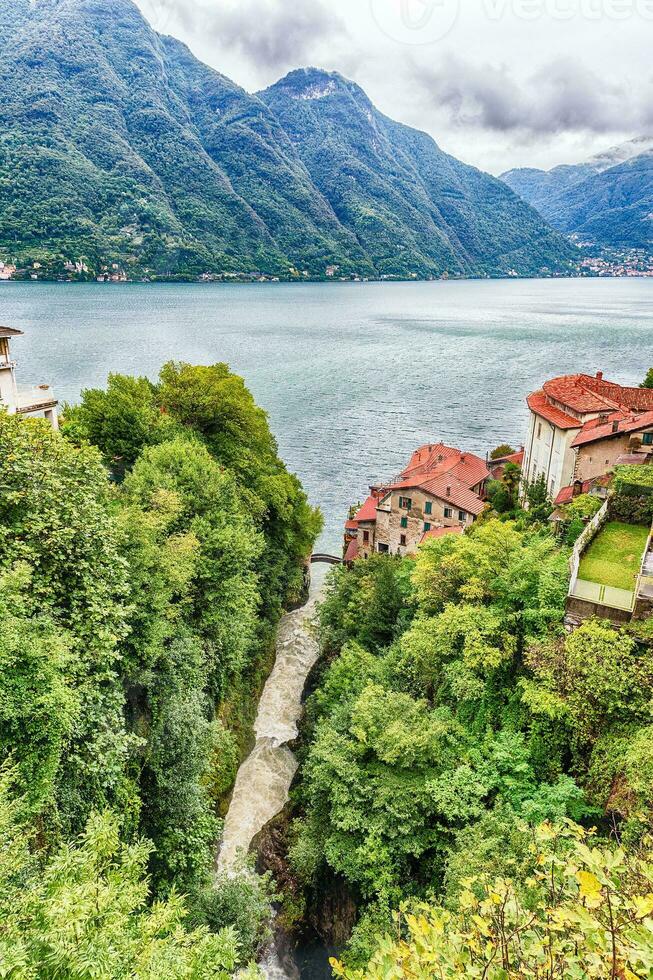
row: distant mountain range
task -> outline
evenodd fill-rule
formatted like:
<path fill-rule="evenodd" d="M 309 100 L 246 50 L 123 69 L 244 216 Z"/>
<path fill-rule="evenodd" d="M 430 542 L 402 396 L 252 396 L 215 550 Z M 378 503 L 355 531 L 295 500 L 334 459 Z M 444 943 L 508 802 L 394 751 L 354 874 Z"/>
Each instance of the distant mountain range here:
<path fill-rule="evenodd" d="M 0 6 L 0 259 L 55 274 L 65 261 L 83 257 L 91 274 L 106 265 L 135 275 L 195 277 L 202 273 L 263 273 L 282 277 L 340 275 L 412 277 L 559 274 L 572 268 L 577 251 L 502 182 L 443 153 L 430 136 L 383 117 L 358 86 L 337 74 L 311 69 L 297 71 L 255 96 L 197 60 L 180 41 L 154 33 L 131 0 L 14 0 Z"/>
<path fill-rule="evenodd" d="M 502 175 L 502 179 L 526 201 L 536 207 L 550 223 L 561 231 L 600 246 L 653 250 L 653 137 L 641 137 L 615 147 L 580 164 L 559 166 L 548 171 L 526 168 L 511 170 Z"/>

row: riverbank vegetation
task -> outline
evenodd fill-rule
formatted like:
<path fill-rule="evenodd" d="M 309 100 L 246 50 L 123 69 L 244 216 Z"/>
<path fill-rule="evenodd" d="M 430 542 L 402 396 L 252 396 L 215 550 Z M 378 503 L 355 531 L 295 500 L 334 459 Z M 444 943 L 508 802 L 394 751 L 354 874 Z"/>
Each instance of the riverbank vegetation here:
<path fill-rule="evenodd" d="M 4 628 L 0 634 L 0 754 L 5 763 L 4 808 L 3 900 L 12 903 L 11 881 L 27 881 L 25 919 L 16 914 L 15 935 L 27 945 L 41 942 L 31 930 L 49 893 L 71 919 L 70 957 L 77 957 L 75 970 L 53 952 L 52 969 L 28 975 L 98 976 L 76 937 L 101 926 L 85 910 L 92 892 L 116 889 L 124 868 L 124 896 L 107 897 L 105 937 L 87 949 L 117 940 L 125 960 L 101 975 L 227 976 L 234 965 L 252 958 L 269 921 L 272 886 L 263 878 L 214 886 L 212 865 L 220 828 L 217 812 L 233 781 L 246 736 L 246 723 L 267 665 L 280 611 L 303 593 L 303 565 L 321 524 L 296 478 L 284 469 L 266 420 L 242 382 L 223 365 L 204 368 L 169 363 L 157 383 L 114 375 L 105 390 L 86 391 L 79 406 L 66 408 L 62 432 L 52 432 L 47 422 L 0 415 L 0 611 Z M 179 970 L 133 965 L 145 935 L 169 937 L 170 964 L 179 957 Z M 11 842 L 26 834 L 30 847 L 19 854 Z M 238 922 L 244 903 L 250 914 L 241 932 Z M 164 940 L 152 963 L 165 964 Z"/>
<path fill-rule="evenodd" d="M 568 580 L 568 548 L 532 516 L 483 519 L 464 536 L 450 536 L 424 544 L 415 560 L 378 555 L 333 573 L 319 619 L 325 666 L 307 706 L 307 735 L 301 780 L 295 791 L 295 819 L 289 832 L 289 859 L 310 908 L 319 900 L 323 880 L 336 881 L 357 909 L 357 920 L 341 968 L 347 977 L 430 976 L 437 963 L 439 976 L 539 976 L 535 964 L 551 933 L 551 915 L 561 926 L 550 941 L 555 962 L 563 961 L 579 930 L 604 928 L 610 900 L 619 908 L 617 947 L 637 951 L 621 955 L 618 976 L 644 976 L 635 963 L 653 963 L 649 832 L 653 828 L 650 702 L 653 689 L 649 646 L 633 632 L 596 620 L 566 634 L 562 624 Z M 603 976 L 613 947 L 608 933 L 592 946 L 596 972 L 587 971 L 587 952 L 578 953 L 574 975 Z M 584 839 L 591 826 L 598 828 L 596 838 Z"/>

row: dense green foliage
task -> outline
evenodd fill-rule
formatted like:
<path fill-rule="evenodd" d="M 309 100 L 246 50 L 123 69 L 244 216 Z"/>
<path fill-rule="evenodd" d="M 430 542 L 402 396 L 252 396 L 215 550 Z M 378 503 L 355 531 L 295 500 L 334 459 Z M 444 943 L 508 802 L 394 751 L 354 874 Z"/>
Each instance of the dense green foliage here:
<path fill-rule="evenodd" d="M 653 474 L 648 466 L 634 465 L 623 465 L 615 468 L 613 484 L 614 495 L 611 500 L 611 513 L 617 519 L 650 527 L 653 517 Z"/>
<path fill-rule="evenodd" d="M 634 855 L 620 848 L 601 846 L 579 827 L 568 822 L 560 829 L 545 823 L 527 836 L 528 878 L 492 878 L 489 874 L 469 877 L 460 893 L 457 911 L 418 903 L 396 919 L 395 936 L 383 939 L 366 970 L 347 970 L 334 961 L 335 975 L 350 980 L 372 980 L 476 977 L 491 980 L 535 980 L 559 978 L 616 978 L 639 980 L 653 973 L 653 852 L 650 840 Z"/>
<path fill-rule="evenodd" d="M 653 366 L 648 370 L 643 382 L 640 387 L 648 389 L 653 389 Z"/>
<path fill-rule="evenodd" d="M 443 154 L 429 136 L 386 120 L 357 88 L 339 76 L 308 72 L 300 83 L 307 92 L 314 84 L 335 86 L 326 98 L 301 103 L 283 93 L 299 84 L 297 76 L 270 91 L 253 96 L 195 59 L 181 42 L 154 33 L 131 0 L 54 0 L 44 3 L 17 0 L 0 6 L 0 259 L 14 260 L 28 277 L 39 262 L 38 276 L 90 278 L 100 272 L 152 277 L 197 277 L 201 273 L 325 277 L 327 265 L 336 265 L 338 275 L 411 275 L 531 273 L 568 270 L 576 251 L 502 183 Z M 81 256 L 87 269 L 65 269 Z M 299 126 L 295 110 L 303 105 L 307 110 Z"/>
<path fill-rule="evenodd" d="M 381 555 L 334 573 L 321 612 L 321 636 L 329 661 L 307 707 L 310 732 L 290 849 L 291 862 L 307 890 L 317 887 L 326 869 L 345 880 L 360 912 L 346 961 L 362 966 L 375 947 L 374 934 L 390 926 L 390 910 L 403 902 L 438 900 L 460 915 L 464 881 L 471 876 L 512 879 L 519 889 L 533 872 L 532 828 L 543 821 L 614 819 L 631 840 L 651 823 L 651 772 L 648 707 L 653 689 L 647 646 L 628 632 L 591 620 L 569 635 L 561 627 L 568 582 L 568 552 L 543 524 L 486 517 L 464 536 L 450 536 L 424 544 L 414 562 Z"/>
<path fill-rule="evenodd" d="M 149 888 L 146 873 L 150 848 L 145 842 L 121 843 L 119 822 L 109 814 L 91 816 L 82 836 L 58 848 L 49 858 L 34 848 L 33 831 L 19 819 L 20 801 L 11 798 L 11 773 L 3 773 L 0 784 L 0 974 L 19 980 L 52 980 L 56 977 L 90 980 L 101 977 L 117 980 L 152 980 L 163 977 L 173 980 L 199 980 L 207 977 L 228 980 L 241 958 L 237 932 L 228 927 L 212 934 L 206 926 L 190 928 L 183 900 L 175 894 L 148 907 Z"/>
<path fill-rule="evenodd" d="M 128 862 L 140 881 L 145 864 L 151 878 L 137 889 L 160 898 L 185 893 L 194 925 L 207 924 L 213 932 L 234 925 L 240 959 L 253 956 L 269 921 L 272 897 L 269 882 L 247 874 L 222 883 L 213 881 L 213 857 L 220 830 L 217 808 L 233 782 L 243 744 L 249 702 L 255 699 L 281 609 L 302 594 L 304 561 L 321 526 L 321 515 L 310 507 L 298 480 L 284 469 L 265 418 L 242 383 L 222 364 L 209 369 L 169 364 L 163 369 L 160 383 L 113 376 L 106 391 L 87 391 L 78 407 L 67 409 L 62 432 L 54 432 L 46 421 L 0 414 L 0 611 L 0 760 L 12 760 L 20 820 L 38 832 L 33 841 L 48 855 L 99 822 L 98 813 L 119 813 L 122 836 L 128 843 L 144 837 L 153 844 Z M 116 836 L 109 815 L 100 833 Z M 178 899 L 171 898 L 171 915 L 182 916 Z M 187 976 L 214 975 L 188 968 Z M 119 482 L 109 481 L 108 463 Z"/>

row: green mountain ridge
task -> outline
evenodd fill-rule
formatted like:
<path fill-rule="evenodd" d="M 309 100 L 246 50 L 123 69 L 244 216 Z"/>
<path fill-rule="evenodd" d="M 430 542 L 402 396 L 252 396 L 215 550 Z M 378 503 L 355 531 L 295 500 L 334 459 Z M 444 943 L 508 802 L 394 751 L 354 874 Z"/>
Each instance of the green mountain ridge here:
<path fill-rule="evenodd" d="M 93 271 L 113 262 L 133 275 L 192 276 L 204 273 L 255 272 L 288 277 L 294 268 L 321 277 L 327 265 L 338 265 L 339 274 L 416 276 L 562 273 L 569 270 L 575 251 L 502 183 L 444 154 L 429 136 L 384 118 L 359 87 L 336 74 L 310 69 L 298 71 L 255 96 L 197 60 L 183 43 L 152 30 L 131 0 L 18 0 L 0 11 L 0 258 L 23 264 L 39 260 L 47 269 L 83 255 Z M 320 99 L 310 97 L 311 86 L 329 89 Z"/>
<path fill-rule="evenodd" d="M 599 246 L 643 249 L 653 252 L 653 140 L 642 137 L 579 165 L 558 166 L 549 171 L 526 167 L 505 172 L 500 178 L 527 202 L 536 208 L 548 222 L 565 234 L 571 234 Z"/>

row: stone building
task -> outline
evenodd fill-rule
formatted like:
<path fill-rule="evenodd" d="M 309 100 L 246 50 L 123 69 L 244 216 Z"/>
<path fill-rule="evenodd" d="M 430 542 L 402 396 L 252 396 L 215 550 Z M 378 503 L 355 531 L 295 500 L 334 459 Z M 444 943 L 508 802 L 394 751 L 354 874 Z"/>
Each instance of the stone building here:
<path fill-rule="evenodd" d="M 345 561 L 361 557 L 365 558 L 374 552 L 402 555 L 413 554 L 425 538 L 451 533 L 459 533 L 471 524 L 485 507 L 484 496 L 486 483 L 490 475 L 486 463 L 480 457 L 438 443 L 423 446 L 414 452 L 408 465 L 397 477 L 382 487 L 372 487 L 369 497 L 345 525 Z"/>
<path fill-rule="evenodd" d="M 602 372 L 593 377 L 582 374 L 558 377 L 545 382 L 542 389 L 528 396 L 527 402 L 530 412 L 528 435 L 525 447 L 523 469 L 524 479 L 531 483 L 543 475 L 550 498 L 555 502 L 573 485 L 597 478 L 609 472 L 624 454 L 640 454 L 643 459 L 653 452 L 653 390 L 627 387 L 604 380 Z"/>

